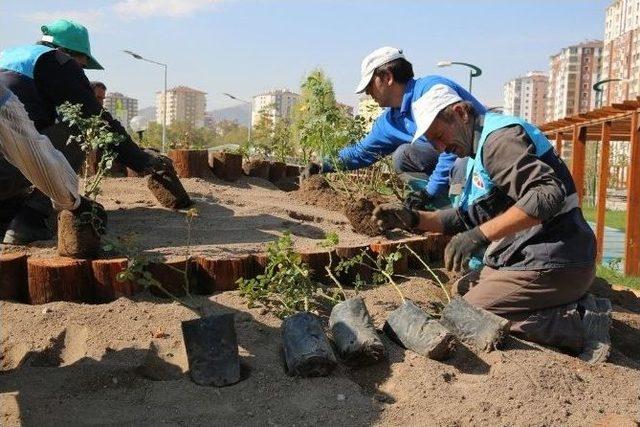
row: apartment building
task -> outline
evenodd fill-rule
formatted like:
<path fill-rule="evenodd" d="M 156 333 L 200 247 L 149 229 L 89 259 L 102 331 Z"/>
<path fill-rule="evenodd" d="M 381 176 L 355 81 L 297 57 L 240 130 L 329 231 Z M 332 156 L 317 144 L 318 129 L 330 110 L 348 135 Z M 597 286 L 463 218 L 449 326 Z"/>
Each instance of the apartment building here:
<path fill-rule="evenodd" d="M 201 91 L 184 86 L 178 86 L 167 91 L 166 97 L 167 107 L 167 127 L 176 122 L 182 122 L 187 123 L 196 128 L 200 128 L 204 126 L 206 103 L 206 93 Z M 156 121 L 161 124 L 163 120 L 165 95 L 164 92 L 156 92 Z"/>
<path fill-rule="evenodd" d="M 524 76 L 518 77 L 506 83 L 503 88 L 504 98 L 503 109 L 505 114 L 522 117 L 530 123 L 541 124 L 545 122 L 545 115 L 548 81 L 548 77 L 545 73 L 538 71 L 531 71 Z"/>

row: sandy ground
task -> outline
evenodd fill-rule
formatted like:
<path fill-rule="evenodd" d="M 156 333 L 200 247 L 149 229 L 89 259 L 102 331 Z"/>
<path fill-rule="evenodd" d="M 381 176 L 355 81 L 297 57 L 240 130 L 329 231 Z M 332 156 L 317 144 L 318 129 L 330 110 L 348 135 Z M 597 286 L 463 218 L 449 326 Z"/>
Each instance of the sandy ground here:
<path fill-rule="evenodd" d="M 84 305 L 60 302 L 37 306 L 1 302 L 2 374 L 0 378 L 0 409 L 2 425 L 252 425 L 495 425 L 624 425 L 638 418 L 640 371 L 639 346 L 613 350 L 610 362 L 592 367 L 575 358 L 509 337 L 501 350 L 479 355 L 459 344 L 452 359 L 437 363 L 385 341 L 389 354 L 388 362 L 361 369 L 338 368 L 329 378 L 296 379 L 285 375 L 280 356 L 280 320 L 259 308 L 248 309 L 235 290 L 200 299 L 209 313 L 234 312 L 245 378 L 242 382 L 225 388 L 198 387 L 186 375 L 186 356 L 180 332 L 180 321 L 196 317 L 193 312 L 175 303 L 158 300 L 146 294 L 101 305 Z M 365 300 L 377 327 L 381 327 L 388 313 L 398 305 L 398 297 L 390 285 L 364 291 Z M 426 307 L 440 292 L 430 281 L 415 276 L 401 285 L 405 295 Z M 616 305 L 615 319 L 639 342 L 640 314 Z"/>
<path fill-rule="evenodd" d="M 264 179 L 243 177 L 233 184 L 214 178 L 208 180 L 193 178 L 181 180 L 195 203 L 199 216 L 193 220 L 191 231 L 191 254 L 218 255 L 224 253 L 244 253 L 264 250 L 266 243 L 275 240 L 287 230 L 291 233 L 297 247 L 316 247 L 328 230 L 338 233 L 341 243 L 348 244 L 368 243 L 376 239 L 354 233 L 345 216 L 336 210 L 328 210 L 307 203 L 291 193 L 281 191 Z M 187 227 L 185 211 L 175 211 L 161 207 L 147 188 L 145 178 L 109 178 L 104 182 L 99 200 L 108 212 L 108 238 L 114 238 L 135 233 L 137 242 L 142 249 L 177 257 L 185 256 L 187 252 Z M 30 248 L 11 247 L 6 250 L 24 250 L 43 256 L 54 255 L 55 241 L 43 241 Z"/>
<path fill-rule="evenodd" d="M 179 322 L 197 317 L 190 309 L 142 293 L 131 300 L 122 298 L 108 304 L 94 305 L 60 302 L 37 306 L 0 302 L 0 425 L 10 425 L 321 425 L 603 425 L 618 426 L 638 420 L 640 403 L 640 300 L 631 293 L 614 292 L 601 285 L 593 291 L 611 298 L 615 308 L 612 334 L 614 349 L 608 363 L 591 367 L 575 358 L 509 337 L 500 350 L 480 355 L 460 344 L 451 359 L 437 363 L 386 341 L 389 361 L 362 369 L 339 368 L 328 378 L 301 379 L 286 376 L 281 359 L 280 320 L 259 307 L 250 310 L 235 290 L 197 299 L 208 313 L 234 312 L 245 380 L 225 388 L 202 387 L 190 382 Z M 315 246 L 327 230 L 337 231 L 343 243 L 366 243 L 372 239 L 354 234 L 342 214 L 303 204 L 293 194 L 280 192 L 264 180 L 244 179 L 235 185 L 189 178 L 184 185 L 196 200 L 200 215 L 193 227 L 193 251 L 210 254 L 258 250 L 289 228 L 298 246 Z M 172 255 L 184 254 L 185 215 L 158 207 L 141 178 L 108 179 L 100 199 L 109 211 L 111 236 L 136 231 L 144 248 Z M 378 329 L 400 299 L 390 285 L 362 292 Z M 427 309 L 441 296 L 438 287 L 424 277 L 414 276 L 400 285 L 404 294 Z M 51 241 L 32 251 L 51 252 Z"/>

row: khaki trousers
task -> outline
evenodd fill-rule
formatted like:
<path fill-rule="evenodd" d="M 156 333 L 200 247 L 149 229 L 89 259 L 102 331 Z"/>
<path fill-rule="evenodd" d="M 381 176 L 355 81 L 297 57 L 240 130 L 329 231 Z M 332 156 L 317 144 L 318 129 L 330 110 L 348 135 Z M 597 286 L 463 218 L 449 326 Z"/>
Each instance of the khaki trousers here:
<path fill-rule="evenodd" d="M 512 321 L 511 333 L 533 342 L 560 347 L 576 352 L 581 351 L 583 346 L 583 329 L 577 301 L 582 298 L 590 287 L 595 276 L 595 266 L 570 268 L 551 269 L 539 271 L 498 270 L 485 266 L 479 274 L 464 276 L 457 284 L 459 291 L 468 302 Z M 469 290 L 464 293 L 465 287 Z"/>

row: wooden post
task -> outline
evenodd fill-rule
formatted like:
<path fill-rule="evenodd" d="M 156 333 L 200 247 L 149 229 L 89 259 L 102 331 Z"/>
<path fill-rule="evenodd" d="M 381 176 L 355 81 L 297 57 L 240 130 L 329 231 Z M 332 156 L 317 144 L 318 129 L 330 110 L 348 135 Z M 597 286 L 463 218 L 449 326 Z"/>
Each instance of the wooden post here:
<path fill-rule="evenodd" d="M 609 164 L 610 146 L 611 122 L 607 121 L 602 124 L 602 131 L 601 136 L 602 144 L 600 152 L 600 165 L 598 173 L 597 202 L 596 229 L 597 251 L 596 260 L 599 264 L 602 260 L 604 241 L 604 232 L 606 201 L 606 194 L 609 178 Z"/>
<path fill-rule="evenodd" d="M 559 132 L 557 134 L 556 132 L 555 143 L 555 149 L 558 154 L 559 157 L 562 158 L 563 140 L 563 134 Z"/>
<path fill-rule="evenodd" d="M 571 172 L 575 183 L 580 205 L 582 204 L 584 191 L 585 157 L 586 129 L 576 125 L 573 126 L 572 145 L 572 163 Z"/>
<path fill-rule="evenodd" d="M 640 111 L 634 111 L 631 120 L 630 139 L 629 148 L 630 152 L 629 167 L 627 189 L 627 209 L 624 271 L 626 275 L 640 276 L 640 132 L 638 128 L 640 121 Z"/>

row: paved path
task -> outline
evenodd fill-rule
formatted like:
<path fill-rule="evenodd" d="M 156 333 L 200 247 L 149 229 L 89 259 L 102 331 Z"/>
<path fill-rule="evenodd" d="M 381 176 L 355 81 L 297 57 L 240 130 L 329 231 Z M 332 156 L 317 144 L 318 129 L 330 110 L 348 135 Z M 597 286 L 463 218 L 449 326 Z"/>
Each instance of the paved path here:
<path fill-rule="evenodd" d="M 623 231 L 613 228 L 605 226 L 604 235 L 604 250 L 602 263 L 606 264 L 615 259 L 624 259 L 624 250 L 625 234 Z M 596 228 L 594 223 L 588 223 L 592 228 Z M 621 267 L 622 263 L 620 263 Z"/>

